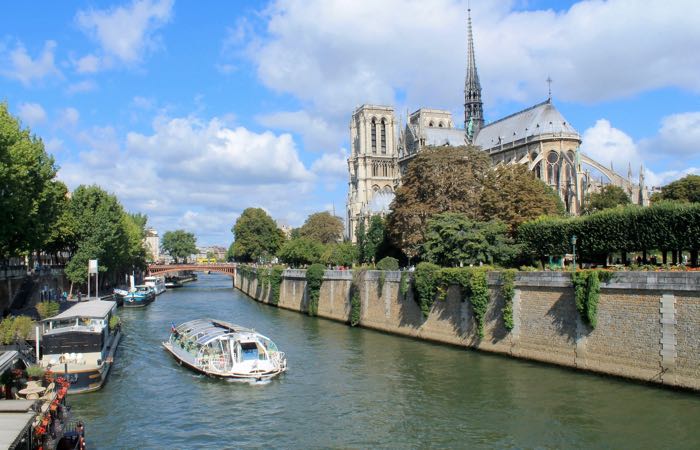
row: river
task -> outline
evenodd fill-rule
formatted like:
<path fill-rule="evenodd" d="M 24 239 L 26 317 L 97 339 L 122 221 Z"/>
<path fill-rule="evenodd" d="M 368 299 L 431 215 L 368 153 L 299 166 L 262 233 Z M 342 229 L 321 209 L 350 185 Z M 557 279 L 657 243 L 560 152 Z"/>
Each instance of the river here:
<path fill-rule="evenodd" d="M 361 329 L 264 305 L 231 288 L 228 276 L 199 274 L 199 281 L 165 293 L 145 309 L 121 309 L 125 334 L 107 384 L 99 392 L 69 397 L 75 416 L 84 420 L 90 449 L 135 448 L 143 449 L 272 447 L 277 448 L 612 448 L 700 448 L 700 396 L 476 352 Z M 213 317 L 254 328 L 274 340 L 288 356 L 289 371 L 266 385 L 250 385 L 206 378 L 177 365 L 159 344 L 168 337 L 171 322 L 178 323 L 201 317 Z"/>

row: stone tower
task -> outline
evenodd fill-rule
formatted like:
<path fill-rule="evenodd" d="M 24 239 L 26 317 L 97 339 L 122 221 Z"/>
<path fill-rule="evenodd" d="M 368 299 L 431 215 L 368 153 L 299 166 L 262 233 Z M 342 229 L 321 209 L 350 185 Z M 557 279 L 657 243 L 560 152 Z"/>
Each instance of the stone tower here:
<path fill-rule="evenodd" d="M 484 124 L 483 111 L 483 105 L 481 95 L 481 89 L 475 59 L 474 47 L 470 9 L 468 11 L 468 43 L 467 66 L 464 94 L 465 95 L 464 106 L 464 127 L 467 137 L 468 143 L 473 143 L 475 137 Z"/>
<path fill-rule="evenodd" d="M 355 231 L 359 220 L 368 220 L 371 215 L 388 213 L 388 207 L 394 195 L 394 186 L 398 179 L 396 133 L 396 121 L 393 107 L 370 105 L 362 105 L 353 112 L 350 125 L 351 154 L 348 159 L 349 179 L 346 225 L 346 234 L 353 242 L 356 240 Z"/>

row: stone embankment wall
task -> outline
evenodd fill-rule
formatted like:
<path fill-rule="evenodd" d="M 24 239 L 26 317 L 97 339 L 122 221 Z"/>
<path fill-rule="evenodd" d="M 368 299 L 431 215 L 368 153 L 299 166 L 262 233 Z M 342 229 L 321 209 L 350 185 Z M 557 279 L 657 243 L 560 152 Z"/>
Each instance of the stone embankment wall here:
<path fill-rule="evenodd" d="M 526 272 L 517 274 L 513 302 L 514 329 L 506 330 L 501 312 L 506 300 L 500 294 L 499 274 L 489 273 L 490 303 L 484 325 L 484 337 L 479 339 L 471 304 L 463 301 L 458 286 L 451 286 L 445 301 L 436 301 L 428 317 L 424 318 L 411 290 L 404 299 L 399 292 L 400 272 L 386 272 L 383 288 L 379 293 L 378 284 L 379 272 L 367 271 L 360 287 L 361 307 L 361 326 L 393 333 L 575 368 L 673 386 L 700 390 L 700 272 L 620 272 L 608 283 L 602 283 L 598 307 L 598 321 L 596 329 L 590 329 L 581 319 L 575 305 L 574 293 L 569 274 L 556 272 Z M 348 323 L 351 309 L 350 302 L 351 271 L 326 271 L 318 307 L 318 316 Z M 307 311 L 305 270 L 286 270 L 283 276 L 278 307 L 303 312 Z M 262 288 L 256 279 L 248 279 L 239 273 L 234 282 L 236 287 L 258 301 L 269 303 L 269 287 Z"/>

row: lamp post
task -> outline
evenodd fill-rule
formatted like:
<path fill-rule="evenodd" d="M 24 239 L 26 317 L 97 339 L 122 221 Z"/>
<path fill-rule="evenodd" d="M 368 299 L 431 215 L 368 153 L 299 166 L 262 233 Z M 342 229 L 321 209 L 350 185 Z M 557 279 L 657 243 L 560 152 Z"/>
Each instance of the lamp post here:
<path fill-rule="evenodd" d="M 576 271 L 576 247 L 577 237 L 576 235 L 572 235 L 571 239 L 571 243 L 573 248 L 573 271 Z"/>

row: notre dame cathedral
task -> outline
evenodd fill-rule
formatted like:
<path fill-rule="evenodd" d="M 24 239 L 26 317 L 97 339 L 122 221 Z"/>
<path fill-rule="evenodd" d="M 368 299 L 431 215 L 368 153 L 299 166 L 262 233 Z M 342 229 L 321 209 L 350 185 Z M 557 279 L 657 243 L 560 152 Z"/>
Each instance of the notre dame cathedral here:
<path fill-rule="evenodd" d="M 581 136 L 552 103 L 551 96 L 545 101 L 490 123 L 484 123 L 481 90 L 476 64 L 471 19 L 468 14 L 467 30 L 468 50 L 464 97 L 464 127 L 456 129 L 451 112 L 443 110 L 421 108 L 410 115 L 402 131 L 395 117 L 394 109 L 388 106 L 362 105 L 353 112 L 350 127 L 351 154 L 348 159 L 349 187 L 346 209 L 347 235 L 354 243 L 356 226 L 360 220 L 368 220 L 373 214 L 386 214 L 409 162 L 426 146 L 455 146 L 471 144 L 490 154 L 493 164 L 527 164 L 536 176 L 558 192 L 570 214 L 580 214 L 586 194 L 598 191 L 605 183 L 622 187 L 629 195 L 632 203 L 648 205 L 648 192 L 644 185 L 643 171 L 641 169 L 638 184 L 632 181 L 631 166 L 626 178 L 580 152 Z M 596 180 L 591 176 L 591 169 L 602 177 Z"/>

